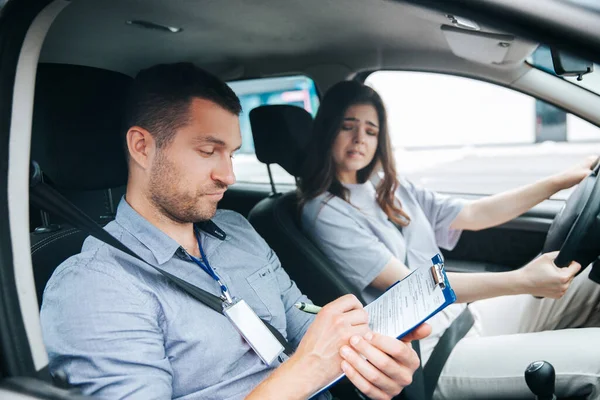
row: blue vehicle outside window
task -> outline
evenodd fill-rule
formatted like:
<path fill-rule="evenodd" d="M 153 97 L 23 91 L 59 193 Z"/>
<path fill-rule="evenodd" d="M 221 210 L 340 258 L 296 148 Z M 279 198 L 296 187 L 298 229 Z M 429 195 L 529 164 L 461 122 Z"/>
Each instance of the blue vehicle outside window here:
<path fill-rule="evenodd" d="M 236 92 L 240 99 L 243 111 L 240 117 L 240 122 L 242 138 L 242 146 L 239 153 L 244 154 L 251 154 L 255 153 L 250 123 L 248 115 L 251 110 L 261 105 L 284 104 L 289 104 L 304 108 L 314 116 L 315 116 L 319 103 L 319 99 L 314 82 L 309 78 L 305 76 L 293 76 L 287 77 L 267 78 L 228 82 L 229 86 Z"/>

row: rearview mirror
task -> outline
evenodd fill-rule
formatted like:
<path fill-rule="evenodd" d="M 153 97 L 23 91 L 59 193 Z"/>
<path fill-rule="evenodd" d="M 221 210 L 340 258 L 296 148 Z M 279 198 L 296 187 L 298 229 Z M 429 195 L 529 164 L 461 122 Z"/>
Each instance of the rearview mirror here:
<path fill-rule="evenodd" d="M 589 61 L 580 58 L 555 49 L 551 49 L 551 54 L 555 73 L 560 76 L 577 76 L 577 80 L 582 80 L 582 76 L 593 71 L 593 63 Z"/>

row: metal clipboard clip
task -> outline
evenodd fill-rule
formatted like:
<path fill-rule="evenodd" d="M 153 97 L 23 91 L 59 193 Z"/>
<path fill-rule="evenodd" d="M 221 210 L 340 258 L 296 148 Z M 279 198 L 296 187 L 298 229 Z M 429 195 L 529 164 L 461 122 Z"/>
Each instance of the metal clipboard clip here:
<path fill-rule="evenodd" d="M 433 266 L 430 268 L 435 285 L 439 286 L 442 290 L 446 288 L 445 280 L 442 271 L 444 265 L 440 255 L 439 254 L 432 258 Z"/>

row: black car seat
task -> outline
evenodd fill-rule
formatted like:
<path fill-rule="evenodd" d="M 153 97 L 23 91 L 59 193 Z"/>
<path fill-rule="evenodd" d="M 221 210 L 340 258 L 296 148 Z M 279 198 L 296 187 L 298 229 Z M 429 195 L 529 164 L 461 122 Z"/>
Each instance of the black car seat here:
<path fill-rule="evenodd" d="M 131 77 L 120 73 L 89 67 L 60 64 L 39 64 L 37 74 L 32 132 L 32 145 L 31 158 L 39 163 L 47 181 L 85 212 L 103 225 L 114 217 L 115 189 L 122 191 L 127 179 L 127 168 L 123 142 L 123 114 L 125 107 L 126 93 L 132 81 Z M 38 301 L 41 306 L 43 289 L 56 267 L 70 256 L 78 253 L 87 234 L 62 223 L 54 217 L 43 214 L 43 225 L 31 233 L 31 251 Z"/>
<path fill-rule="evenodd" d="M 272 194 L 258 203 L 250 212 L 248 218 L 252 225 L 274 250 L 286 271 L 304 293 L 317 304 L 325 304 L 345 294 L 353 293 L 364 303 L 359 292 L 343 277 L 337 273 L 337 269 L 332 263 L 308 238 L 300 229 L 296 192 L 278 193 L 270 171 L 270 164 L 278 164 L 295 177 L 299 176 L 301 165 L 312 127 L 312 115 L 302 108 L 289 105 L 268 105 L 258 107 L 252 110 L 249 114 L 257 159 L 266 164 L 272 188 Z"/>

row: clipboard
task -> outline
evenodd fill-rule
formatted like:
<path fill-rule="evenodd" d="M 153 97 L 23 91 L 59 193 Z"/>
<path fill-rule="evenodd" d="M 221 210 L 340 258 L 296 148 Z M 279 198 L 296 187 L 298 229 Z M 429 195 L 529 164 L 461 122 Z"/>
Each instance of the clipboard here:
<path fill-rule="evenodd" d="M 432 265 L 418 268 L 413 271 L 403 279 L 390 286 L 384 293 L 364 308 L 369 312 L 371 329 L 376 332 L 401 339 L 417 327 L 448 306 L 456 301 L 456 296 L 448 281 L 443 260 L 440 254 L 436 254 L 432 259 Z M 418 292 L 424 294 L 419 300 L 423 301 L 422 308 L 420 302 L 413 301 L 414 315 L 405 315 L 401 312 L 412 309 L 406 298 Z M 346 376 L 343 372 L 342 374 L 309 397 L 313 399 L 336 384 Z M 398 313 L 406 317 L 406 321 L 395 319 L 386 318 L 385 315 L 389 315 L 390 306 Z M 402 303 L 398 308 L 398 302 Z"/>

